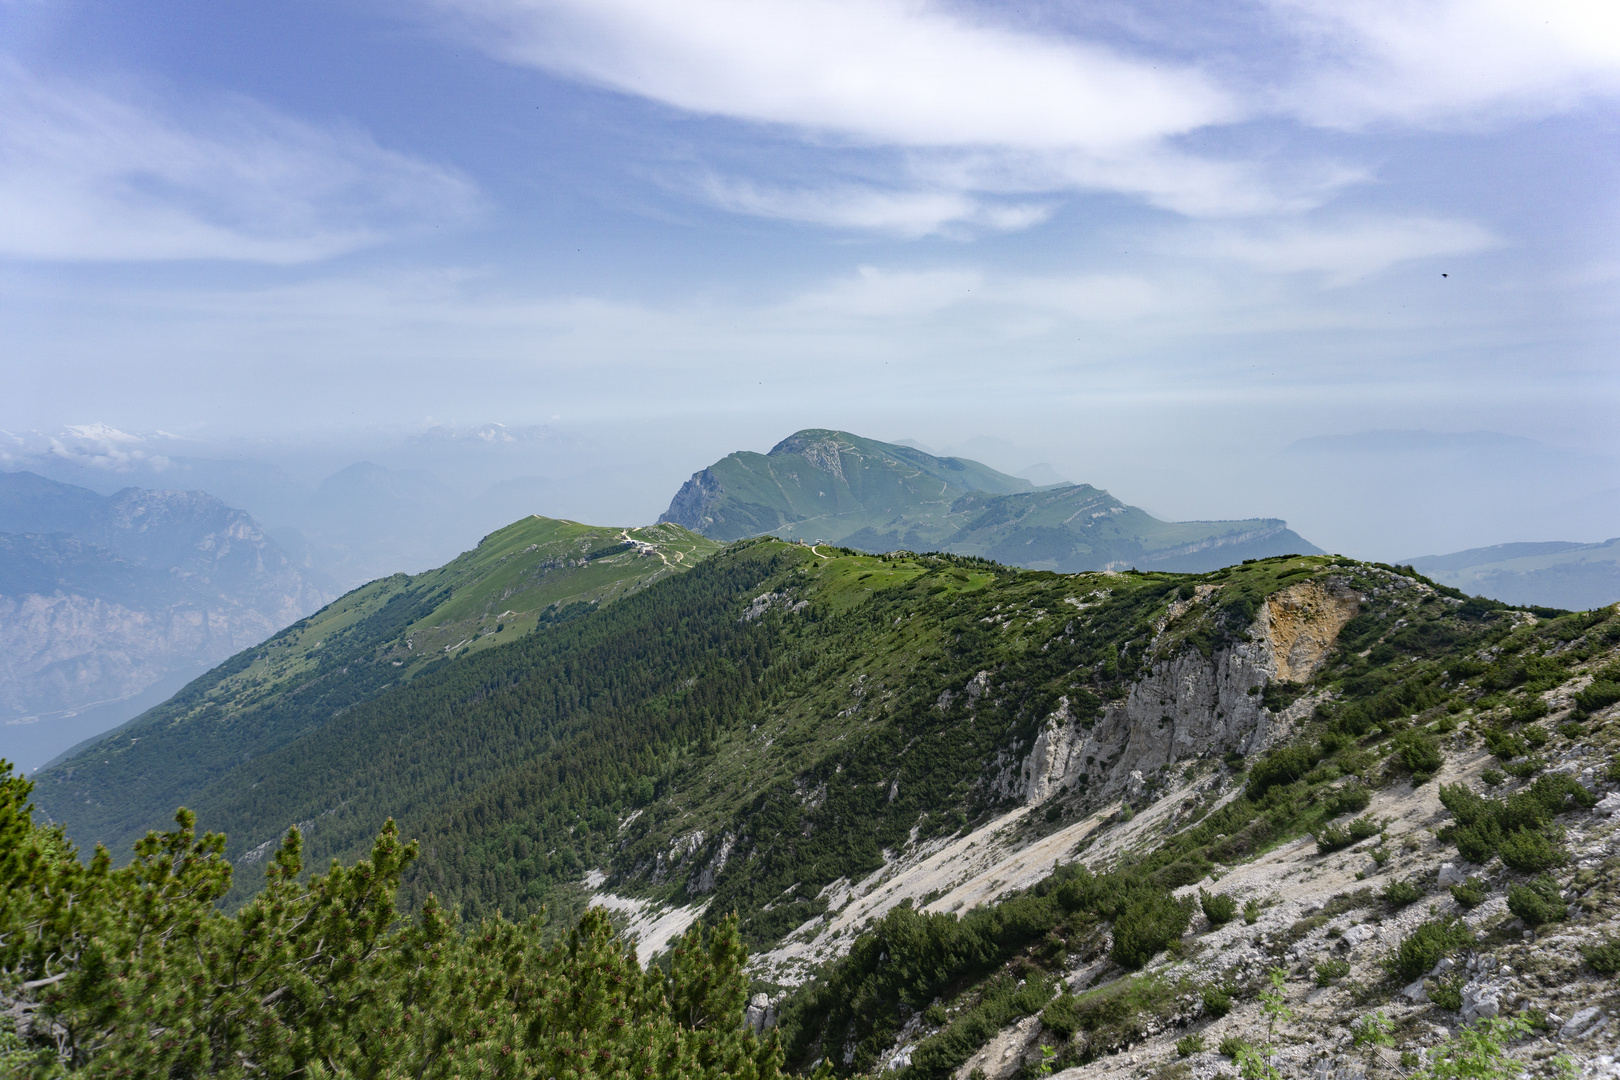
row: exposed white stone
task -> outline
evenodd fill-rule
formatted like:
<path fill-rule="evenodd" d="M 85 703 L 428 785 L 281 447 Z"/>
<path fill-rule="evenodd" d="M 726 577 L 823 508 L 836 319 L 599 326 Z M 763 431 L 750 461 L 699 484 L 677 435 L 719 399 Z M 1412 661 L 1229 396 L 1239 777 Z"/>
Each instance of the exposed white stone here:
<path fill-rule="evenodd" d="M 1560 1029 L 1560 1035 L 1567 1038 L 1579 1036 L 1601 1016 L 1602 1010 L 1596 1006 L 1590 1006 L 1575 1013 Z"/>
<path fill-rule="evenodd" d="M 1466 872 L 1453 862 L 1446 862 L 1440 866 L 1437 876 L 1437 882 L 1439 886 L 1444 887 L 1463 884 L 1466 880 Z"/>

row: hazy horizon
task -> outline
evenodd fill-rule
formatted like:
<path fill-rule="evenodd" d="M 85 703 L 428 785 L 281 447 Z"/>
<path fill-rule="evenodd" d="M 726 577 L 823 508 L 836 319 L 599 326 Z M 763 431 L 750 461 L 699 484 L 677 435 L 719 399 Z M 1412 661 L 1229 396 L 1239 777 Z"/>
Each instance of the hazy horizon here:
<path fill-rule="evenodd" d="M 827 426 L 949 449 L 989 439 L 986 463 L 1012 472 L 1040 462 L 1167 518 L 1279 516 L 1322 547 L 1385 560 L 1521 540 L 1600 540 L 1620 533 L 1617 210 L 1620 26 L 1599 5 L 1318 3 L 1269 0 L 1206 12 L 1145 0 L 1100 6 L 827 0 L 728 2 L 437 0 L 251 4 L 0 3 L 0 359 L 7 376 L 0 428 L 18 436 L 91 424 L 271 464 L 311 491 L 335 469 L 380 456 L 429 426 L 550 425 L 589 446 L 596 463 L 514 458 L 477 483 L 538 474 L 534 511 L 613 521 L 652 520 L 685 476 L 733 449 L 763 450 L 798 427 Z M 443 482 L 476 497 L 461 465 L 437 464 Z M 271 500 L 252 511 L 274 526 L 288 518 Z"/>

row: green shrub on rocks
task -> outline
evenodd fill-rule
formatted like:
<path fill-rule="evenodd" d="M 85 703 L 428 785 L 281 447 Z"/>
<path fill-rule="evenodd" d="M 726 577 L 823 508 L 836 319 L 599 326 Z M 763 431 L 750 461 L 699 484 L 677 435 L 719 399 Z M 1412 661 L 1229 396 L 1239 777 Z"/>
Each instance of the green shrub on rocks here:
<path fill-rule="evenodd" d="M 1563 844 L 1538 832 L 1526 829 L 1515 832 L 1503 838 L 1499 848 L 1503 863 L 1512 869 L 1527 873 L 1537 873 L 1566 864 L 1569 860 L 1569 852 Z"/>
<path fill-rule="evenodd" d="M 1202 910 L 1212 927 L 1219 927 L 1231 921 L 1236 914 L 1237 904 L 1235 898 L 1225 894 L 1212 894 L 1200 888 L 1199 900 Z"/>
<path fill-rule="evenodd" d="M 1076 999 L 1072 994 L 1065 992 L 1052 1000 L 1040 1013 L 1042 1025 L 1066 1041 L 1079 1028 L 1079 1018 L 1076 1007 Z"/>
<path fill-rule="evenodd" d="M 1408 935 L 1385 961 L 1385 965 L 1390 974 L 1403 982 L 1410 982 L 1427 973 L 1447 954 L 1472 943 L 1473 935 L 1466 925 L 1454 918 L 1440 918 L 1424 922 Z"/>
<path fill-rule="evenodd" d="M 1179 901 L 1170 893 L 1157 893 L 1140 897 L 1114 920 L 1111 957 L 1122 966 L 1130 970 L 1138 970 L 1184 933 L 1192 913 L 1191 901 Z"/>
<path fill-rule="evenodd" d="M 1395 757 L 1411 773 L 1413 785 L 1421 785 L 1439 771 L 1443 762 L 1439 745 L 1433 737 L 1420 730 L 1409 730 L 1397 736 L 1393 745 Z"/>
<path fill-rule="evenodd" d="M 1620 972 L 1620 938 L 1611 938 L 1597 945 L 1582 947 L 1581 952 L 1585 963 L 1598 973 L 1612 975 Z"/>
<path fill-rule="evenodd" d="M 1488 889 L 1483 881 L 1476 876 L 1470 876 L 1462 883 L 1450 887 L 1450 893 L 1459 905 L 1469 909 L 1476 907 L 1488 897 Z"/>
<path fill-rule="evenodd" d="M 1422 898 L 1424 894 L 1422 890 L 1408 881 L 1390 881 L 1381 892 L 1384 900 L 1391 908 L 1398 909 L 1416 901 Z"/>
<path fill-rule="evenodd" d="M 1314 978 L 1316 985 L 1324 987 L 1329 985 L 1348 974 L 1351 968 L 1347 961 L 1337 958 L 1331 958 L 1316 963 L 1314 970 Z"/>
<path fill-rule="evenodd" d="M 1552 922 L 1562 921 L 1566 915 L 1566 908 L 1559 885 L 1549 876 L 1543 875 L 1530 882 L 1510 887 L 1507 901 L 1509 910 L 1525 922 L 1527 926 L 1535 927 Z"/>

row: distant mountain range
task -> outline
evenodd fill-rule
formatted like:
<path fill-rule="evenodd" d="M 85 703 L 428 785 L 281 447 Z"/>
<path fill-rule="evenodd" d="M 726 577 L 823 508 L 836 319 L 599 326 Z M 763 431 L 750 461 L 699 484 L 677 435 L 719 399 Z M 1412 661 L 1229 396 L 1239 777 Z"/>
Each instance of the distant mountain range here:
<path fill-rule="evenodd" d="M 1533 604 L 1575 610 L 1594 609 L 1620 600 L 1620 537 L 1591 545 L 1571 542 L 1511 543 L 1409 560 L 1414 569 L 1439 582 L 1475 594 L 1515 604 Z"/>
<path fill-rule="evenodd" d="M 1021 567 L 1069 572 L 1130 568 L 1199 573 L 1253 558 L 1322 552 L 1274 518 L 1166 523 L 1087 484 L 1063 484 L 1041 487 L 964 458 L 935 456 L 914 447 L 881 442 L 839 431 L 807 428 L 783 440 L 767 454 L 736 452 L 698 473 L 682 486 L 662 518 L 724 542 L 765 533 L 786 539 L 821 540 L 864 551 L 940 551 L 979 556 Z"/>
<path fill-rule="evenodd" d="M 250 516 L 205 493 L 125 489 L 109 496 L 23 472 L 0 474 L 0 721 L 0 751 L 29 769 L 85 737 L 129 717 L 116 715 L 154 688 L 172 693 L 175 681 L 195 675 L 330 600 L 336 590 L 328 579 L 295 562 Z"/>

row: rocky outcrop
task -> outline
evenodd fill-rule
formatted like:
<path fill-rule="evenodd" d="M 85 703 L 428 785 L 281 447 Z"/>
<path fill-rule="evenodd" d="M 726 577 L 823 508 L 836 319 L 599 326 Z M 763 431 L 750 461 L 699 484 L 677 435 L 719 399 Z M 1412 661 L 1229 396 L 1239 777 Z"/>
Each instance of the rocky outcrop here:
<path fill-rule="evenodd" d="M 1359 611 L 1361 597 L 1348 588 L 1311 581 L 1291 586 L 1268 597 L 1255 622 L 1258 635 L 1267 645 L 1275 678 L 1285 682 L 1304 682 L 1321 666 L 1343 627 Z"/>
<path fill-rule="evenodd" d="M 1212 752 L 1257 753 L 1287 734 L 1291 715 L 1276 715 L 1262 704 L 1262 691 L 1270 681 L 1304 682 L 1322 665 L 1344 625 L 1359 609 L 1361 597 L 1346 587 L 1307 582 L 1286 588 L 1268 598 L 1257 615 L 1248 638 L 1206 657 L 1191 648 L 1156 663 L 1148 675 L 1133 685 L 1123 701 L 1108 704 L 1095 724 L 1080 724 L 1072 714 L 1066 696 L 1048 719 L 1015 773 L 1004 766 L 991 786 L 1001 798 L 1040 803 L 1065 788 L 1080 786 L 1104 795 L 1139 795 L 1149 777 L 1164 767 Z"/>
<path fill-rule="evenodd" d="M 712 510 L 722 499 L 724 490 L 718 477 L 712 468 L 706 468 L 692 476 L 678 491 L 672 500 L 667 511 L 657 519 L 659 523 L 674 523 L 701 533 L 714 521 Z"/>

